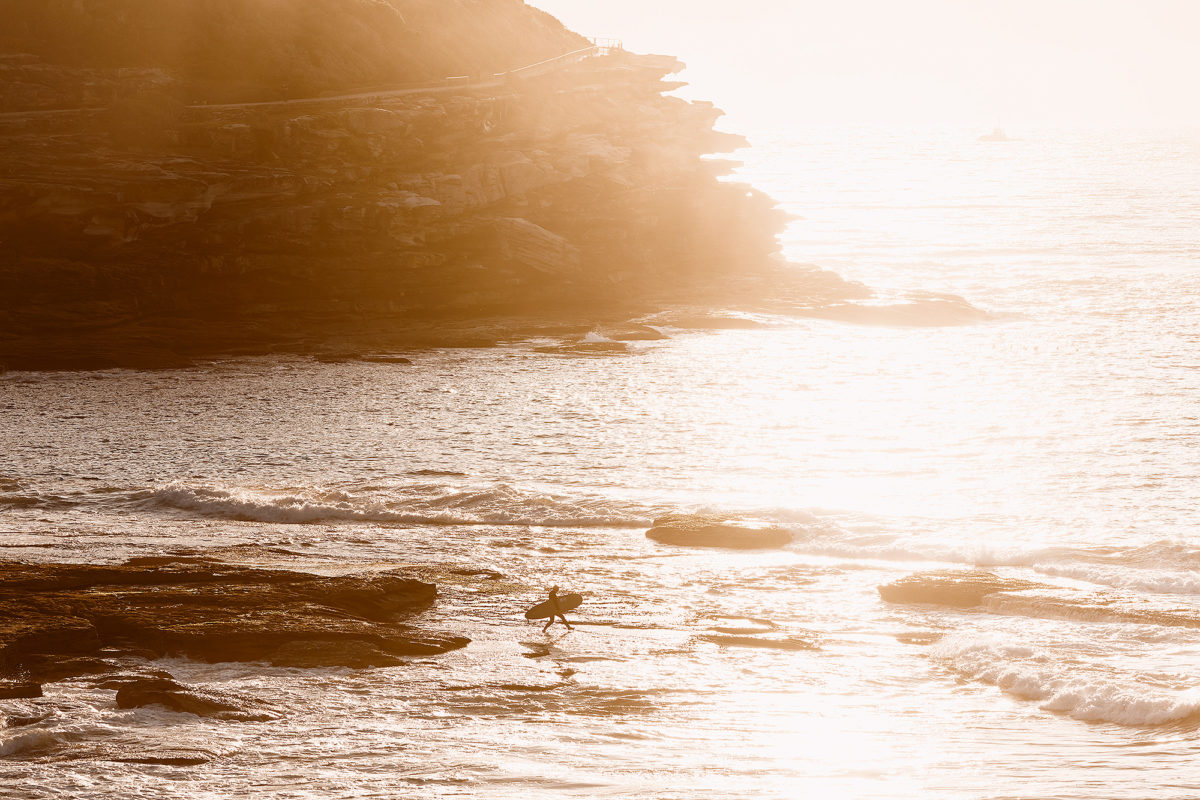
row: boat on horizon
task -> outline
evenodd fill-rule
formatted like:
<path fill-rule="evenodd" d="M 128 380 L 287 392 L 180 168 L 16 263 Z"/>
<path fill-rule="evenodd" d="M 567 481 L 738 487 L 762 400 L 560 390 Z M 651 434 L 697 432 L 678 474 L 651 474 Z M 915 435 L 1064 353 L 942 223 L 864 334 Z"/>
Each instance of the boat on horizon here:
<path fill-rule="evenodd" d="M 996 126 L 990 133 L 984 134 L 978 137 L 978 141 L 989 142 L 1004 142 L 1012 140 L 1000 126 Z"/>

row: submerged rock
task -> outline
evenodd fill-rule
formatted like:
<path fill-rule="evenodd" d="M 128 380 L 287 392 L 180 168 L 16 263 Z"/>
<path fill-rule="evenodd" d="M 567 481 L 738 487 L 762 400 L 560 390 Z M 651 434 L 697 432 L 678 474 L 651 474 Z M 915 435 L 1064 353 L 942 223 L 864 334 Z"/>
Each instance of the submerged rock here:
<path fill-rule="evenodd" d="M 739 647 L 788 651 L 802 651 L 819 649 L 817 643 L 810 638 L 799 636 L 777 637 L 763 637 L 748 635 L 724 635 L 711 634 L 700 637 L 704 640 L 722 647 Z"/>
<path fill-rule="evenodd" d="M 575 343 L 556 345 L 539 346 L 533 348 L 534 352 L 564 355 L 605 355 L 629 353 L 629 348 L 624 342 L 614 341 L 585 341 Z"/>
<path fill-rule="evenodd" d="M 152 676 L 130 677 L 116 692 L 117 708 L 128 709 L 155 705 L 164 707 L 172 711 L 225 720 L 240 721 L 260 721 L 271 719 L 272 715 L 247 709 L 235 701 L 231 696 L 196 689 L 182 685 L 172 679 Z"/>
<path fill-rule="evenodd" d="M 409 629 L 403 636 L 383 637 L 376 641 L 310 640 L 288 642 L 272 651 L 268 659 L 274 666 L 307 667 L 326 667 L 343 666 L 362 668 L 394 666 L 405 662 L 401 656 L 435 655 L 463 646 L 466 641 L 461 637 L 442 633 Z"/>
<path fill-rule="evenodd" d="M 387 354 L 362 354 L 347 352 L 321 352 L 313 355 L 313 359 L 320 363 L 334 364 L 362 362 L 385 364 L 410 365 L 414 362 L 406 357 Z"/>
<path fill-rule="evenodd" d="M 106 760 L 120 763 L 168 766 L 198 766 L 212 761 L 212 756 L 199 751 L 179 750 L 171 750 L 140 755 L 112 756 Z"/>
<path fill-rule="evenodd" d="M 679 310 L 660 314 L 655 317 L 655 324 L 690 330 L 754 330 L 766 327 L 760 320 L 740 314 L 734 314 L 704 310 Z"/>
<path fill-rule="evenodd" d="M 43 693 L 41 685 L 35 682 L 11 681 L 0 681 L 0 699 L 22 699 L 43 697 Z"/>
<path fill-rule="evenodd" d="M 653 527 L 646 533 L 646 537 L 661 543 L 684 546 L 736 549 L 767 549 L 783 547 L 793 540 L 792 532 L 778 528 L 755 528 L 735 524 L 716 518 L 699 515 L 671 515 L 654 520 Z"/>
<path fill-rule="evenodd" d="M 626 323 L 625 325 L 602 329 L 601 333 L 609 339 L 619 342 L 636 341 L 658 341 L 668 339 L 668 335 L 656 328 L 649 325 L 634 323 Z"/>
<path fill-rule="evenodd" d="M 1200 628 L 1200 614 L 1192 607 L 1165 597 L 1132 596 L 1119 590 L 1103 590 L 1087 591 L 1004 577 L 982 570 L 961 570 L 917 573 L 880 587 L 880 596 L 888 602 L 929 604 L 961 608 L 977 608 L 990 614 L 1096 622 Z"/>
<path fill-rule="evenodd" d="M 119 566 L 0 562 L 0 674 L 21 674 L 39 680 L 113 671 L 117 665 L 94 657 L 103 647 L 105 656 L 154 657 L 180 655 L 203 661 L 263 661 L 282 666 L 380 666 L 399 662 L 398 656 L 437 654 L 467 645 L 467 638 L 415 628 L 408 620 L 435 601 L 437 586 L 394 572 L 324 578 L 298 572 L 237 567 L 204 559 L 135 559 Z"/>
<path fill-rule="evenodd" d="M 133 674 L 115 674 L 104 677 L 93 684 L 97 688 L 117 691 L 128 686 L 153 681 L 174 681 L 173 676 L 168 672 L 161 670 L 150 670 Z"/>
<path fill-rule="evenodd" d="M 10 728 L 27 727 L 38 724 L 47 720 L 53 716 L 53 712 L 47 711 L 42 713 L 10 715 L 5 718 L 5 727 Z"/>
<path fill-rule="evenodd" d="M 384 364 L 409 365 L 413 363 L 411 359 L 404 357 L 392 355 L 371 354 L 367 354 L 360 357 L 360 360 L 366 362 Z"/>
<path fill-rule="evenodd" d="M 109 673 L 117 666 L 113 662 L 106 659 L 87 656 L 64 656 L 52 653 L 31 655 L 24 660 L 22 666 L 29 674 L 36 675 L 41 682 L 51 682 L 81 675 L 95 675 Z"/>
<path fill-rule="evenodd" d="M 313 360 L 319 363 L 332 364 L 349 363 L 358 361 L 360 359 L 359 355 L 355 353 L 331 352 L 319 352 L 312 356 Z"/>
<path fill-rule="evenodd" d="M 1042 587 L 1041 584 L 1014 578 L 1005 578 L 984 570 L 946 570 L 917 573 L 877 588 L 881 596 L 887 602 L 933 604 L 964 608 L 980 606 L 987 596 L 999 592 L 1013 592 Z"/>
<path fill-rule="evenodd" d="M 1075 589 L 1038 586 L 1035 590 L 997 593 L 986 597 L 983 607 L 990 613 L 1083 621 L 1193 628 L 1200 628 L 1200 614 L 1191 606 L 1177 602 L 1169 597 L 1131 597 L 1119 591 L 1082 591 Z"/>

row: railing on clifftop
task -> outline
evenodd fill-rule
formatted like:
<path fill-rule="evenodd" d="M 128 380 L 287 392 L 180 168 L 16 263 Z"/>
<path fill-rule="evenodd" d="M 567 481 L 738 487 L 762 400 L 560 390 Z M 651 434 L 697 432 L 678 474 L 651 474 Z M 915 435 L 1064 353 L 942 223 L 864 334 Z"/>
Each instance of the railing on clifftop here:
<path fill-rule="evenodd" d="M 589 57 L 601 54 L 599 47 L 592 45 L 536 63 L 505 72 L 495 73 L 493 77 L 502 78 L 510 76 L 517 77 L 531 77 L 543 74 L 567 65 L 580 62 Z"/>
<path fill-rule="evenodd" d="M 424 92 L 441 92 L 502 86 L 507 80 L 538 76 L 585 60 L 592 57 L 613 55 L 625 51 L 620 40 L 608 38 L 591 38 L 591 45 L 537 63 L 490 75 L 462 75 L 445 77 L 439 81 L 389 85 L 347 93 L 239 103 L 216 103 L 200 102 L 186 106 L 191 109 L 213 111 L 241 108 L 300 105 L 361 99 L 370 102 L 379 102 L 384 98 Z M 34 116 L 104 110 L 104 105 L 78 108 L 0 112 L 0 118 Z"/>
<path fill-rule="evenodd" d="M 589 37 L 589 41 L 599 50 L 599 55 L 607 55 L 616 52 L 624 52 L 623 41 L 615 38 L 607 37 Z"/>

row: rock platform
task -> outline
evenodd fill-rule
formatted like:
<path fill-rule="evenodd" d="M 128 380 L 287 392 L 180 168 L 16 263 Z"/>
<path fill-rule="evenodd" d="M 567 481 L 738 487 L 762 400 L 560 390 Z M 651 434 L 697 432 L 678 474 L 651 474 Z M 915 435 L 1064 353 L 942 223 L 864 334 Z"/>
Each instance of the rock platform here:
<path fill-rule="evenodd" d="M 182 656 L 205 662 L 256 661 L 287 667 L 381 667 L 403 663 L 404 657 L 433 655 L 464 647 L 468 638 L 418 627 L 414 620 L 436 601 L 437 587 L 397 571 L 334 577 L 282 570 L 240 567 L 202 558 L 148 558 L 117 565 L 40 564 L 0 561 L 0 675 L 13 692 L 31 693 L 40 684 L 89 674 L 103 680 L 120 674 L 130 660 Z M 178 687 L 144 681 L 125 687 L 144 700 L 148 692 L 168 696 Z M 187 702 L 224 712 L 218 701 Z"/>

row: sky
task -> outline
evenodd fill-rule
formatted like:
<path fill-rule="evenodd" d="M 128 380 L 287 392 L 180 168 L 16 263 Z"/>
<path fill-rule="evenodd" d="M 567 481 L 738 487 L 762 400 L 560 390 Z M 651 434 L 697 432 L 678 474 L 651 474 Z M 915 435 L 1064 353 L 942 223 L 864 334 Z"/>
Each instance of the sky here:
<path fill-rule="evenodd" d="M 1200 0 L 721 0 L 527 0 L 584 35 L 620 38 L 629 50 L 675 54 L 690 65 L 682 78 L 692 83 L 686 96 L 712 100 L 730 115 L 725 127 L 760 128 L 801 124 L 956 125 L 1018 129 L 1022 126 L 1165 127 L 1200 125 Z"/>

